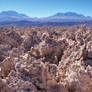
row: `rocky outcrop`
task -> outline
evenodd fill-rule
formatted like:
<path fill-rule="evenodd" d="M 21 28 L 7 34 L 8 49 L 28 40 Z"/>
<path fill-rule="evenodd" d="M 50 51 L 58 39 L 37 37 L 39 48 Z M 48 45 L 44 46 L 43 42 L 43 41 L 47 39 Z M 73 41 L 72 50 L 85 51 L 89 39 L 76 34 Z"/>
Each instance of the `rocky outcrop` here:
<path fill-rule="evenodd" d="M 10 56 L 10 52 L 11 52 L 13 48 L 17 48 L 21 45 L 22 41 L 22 39 L 20 35 L 16 32 L 11 30 L 11 28 L 9 31 L 9 28 L 4 30 L 2 27 L 2 32 L 0 34 L 0 62 L 2 62 L 5 58 Z M 13 53 L 12 52 L 12 54 L 13 54 Z"/>
<path fill-rule="evenodd" d="M 0 92 L 16 92 L 16 91 L 8 86 L 4 80 L 0 79 Z"/>
<path fill-rule="evenodd" d="M 15 31 L 11 31 L 12 27 L 2 28 L 0 30 L 2 30 L 0 34 L 0 78 L 1 76 L 0 83 L 0 92 L 91 92 L 92 90 L 92 29 L 91 27 L 87 27 L 85 25 L 74 27 L 32 27 L 24 28 L 16 27 L 12 29 Z"/>
<path fill-rule="evenodd" d="M 5 59 L 4 60 L 4 61 L 0 63 L 0 77 L 2 78 L 6 78 L 12 69 L 13 70 L 14 70 L 15 60 L 14 62 L 13 58 L 9 57 Z"/>

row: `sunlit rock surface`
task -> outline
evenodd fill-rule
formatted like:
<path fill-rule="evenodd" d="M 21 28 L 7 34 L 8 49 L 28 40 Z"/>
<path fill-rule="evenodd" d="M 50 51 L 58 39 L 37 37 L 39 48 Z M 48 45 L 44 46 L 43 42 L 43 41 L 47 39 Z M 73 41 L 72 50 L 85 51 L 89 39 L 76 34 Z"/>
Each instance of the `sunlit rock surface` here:
<path fill-rule="evenodd" d="M 92 92 L 92 29 L 91 27 L 87 27 L 84 25 L 80 25 L 82 26 L 72 27 L 51 27 L 53 26 L 47 27 L 10 27 L 0 28 L 0 92 Z"/>

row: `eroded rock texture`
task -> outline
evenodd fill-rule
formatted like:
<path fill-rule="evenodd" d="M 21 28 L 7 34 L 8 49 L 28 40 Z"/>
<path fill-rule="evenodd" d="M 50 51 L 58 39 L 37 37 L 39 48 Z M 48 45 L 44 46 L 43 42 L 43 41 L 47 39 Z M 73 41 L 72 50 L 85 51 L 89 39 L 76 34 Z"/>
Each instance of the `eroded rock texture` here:
<path fill-rule="evenodd" d="M 0 28 L 0 92 L 92 92 L 92 29 L 91 27 L 87 27 L 84 25 L 80 26 L 74 27 L 28 27 L 27 28 L 23 27 L 12 27 Z"/>

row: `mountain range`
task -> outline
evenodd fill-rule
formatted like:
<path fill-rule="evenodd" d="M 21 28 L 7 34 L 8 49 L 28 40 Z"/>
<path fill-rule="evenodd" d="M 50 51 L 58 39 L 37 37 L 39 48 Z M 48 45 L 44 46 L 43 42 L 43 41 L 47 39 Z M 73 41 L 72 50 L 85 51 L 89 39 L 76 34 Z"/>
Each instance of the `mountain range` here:
<path fill-rule="evenodd" d="M 4 11 L 0 13 L 0 20 L 1 22 L 6 21 L 15 21 L 26 20 L 30 19 L 27 15 L 19 13 L 15 11 Z"/>
<path fill-rule="evenodd" d="M 14 24 L 15 25 L 20 25 L 20 24 L 24 26 L 25 25 L 44 25 L 42 24 L 47 25 L 46 23 L 50 23 L 49 24 L 53 23 L 57 24 L 55 23 L 59 24 L 62 23 L 60 24 L 65 23 L 70 23 L 68 22 L 73 23 L 71 22 L 83 23 L 87 22 L 92 21 L 92 17 L 88 16 L 84 16 L 83 14 L 79 14 L 74 12 L 68 12 L 64 13 L 60 12 L 62 13 L 57 13 L 48 17 L 40 18 L 34 18 L 30 17 L 25 14 L 19 13 L 15 11 L 4 11 L 0 13 L 0 26 L 5 25 L 5 26 Z"/>

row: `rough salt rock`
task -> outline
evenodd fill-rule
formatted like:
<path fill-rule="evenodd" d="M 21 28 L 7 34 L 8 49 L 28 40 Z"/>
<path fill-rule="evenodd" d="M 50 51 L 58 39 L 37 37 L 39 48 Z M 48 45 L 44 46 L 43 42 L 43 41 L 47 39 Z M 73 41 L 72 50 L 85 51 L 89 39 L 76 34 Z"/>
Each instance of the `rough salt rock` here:
<path fill-rule="evenodd" d="M 63 86 L 61 85 L 63 84 L 59 84 L 55 85 L 51 87 L 47 88 L 47 92 L 69 92 L 68 89 Z"/>
<path fill-rule="evenodd" d="M 92 42 L 88 42 L 87 46 L 86 50 L 87 48 L 87 55 L 88 53 L 87 57 L 90 59 L 92 59 Z"/>
<path fill-rule="evenodd" d="M 14 62 L 13 58 L 9 57 L 5 59 L 4 60 L 4 61 L 0 63 L 0 77 L 4 78 L 7 77 L 11 70 L 14 70 L 15 60 Z"/>
<path fill-rule="evenodd" d="M 0 80 L 0 92 L 17 92 L 15 90 L 11 88 L 1 79 Z"/>
<path fill-rule="evenodd" d="M 13 39 L 20 45 L 22 43 L 22 39 L 20 35 L 16 32 L 12 30 L 11 31 L 7 33 L 7 37 L 8 36 Z"/>
<path fill-rule="evenodd" d="M 39 50 L 34 48 L 30 48 L 32 49 L 29 51 L 28 50 L 28 55 L 36 58 L 37 59 L 39 59 L 41 57 L 40 54 Z"/>
<path fill-rule="evenodd" d="M 0 80 L 1 86 L 4 83 L 10 90 L 14 88 L 17 92 L 92 92 L 92 28 L 90 27 L 82 26 L 78 26 L 76 27 L 26 27 L 15 27 L 15 32 L 12 33 L 11 28 L 12 27 L 6 28 L 1 28 L 0 39 L 0 55 L 2 63 L 0 63 L 0 72 L 1 78 L 5 78 Z M 21 37 L 23 41 L 20 40 L 14 37 L 17 37 L 16 32 Z M 8 54 L 13 57 L 10 59 L 7 59 Z M 14 63 L 14 61 L 12 58 L 16 58 L 17 63 Z M 0 88 L 3 89 L 3 88 L 4 87 Z M 20 42 L 20 47 L 19 45 Z M 9 54 L 11 53 L 12 55 Z"/>

